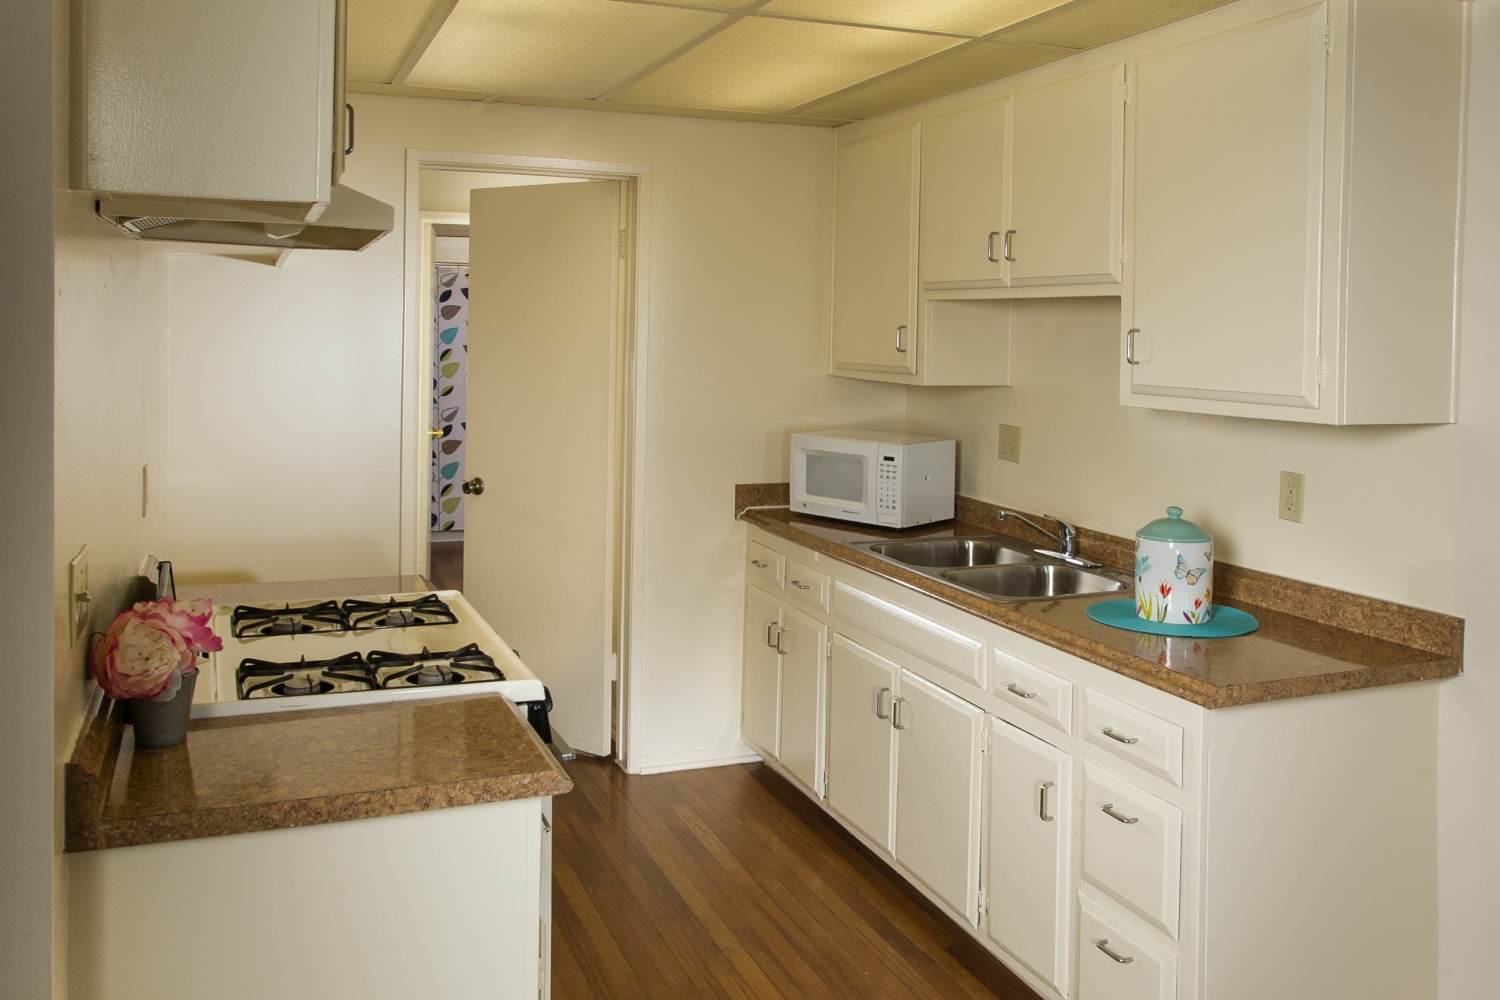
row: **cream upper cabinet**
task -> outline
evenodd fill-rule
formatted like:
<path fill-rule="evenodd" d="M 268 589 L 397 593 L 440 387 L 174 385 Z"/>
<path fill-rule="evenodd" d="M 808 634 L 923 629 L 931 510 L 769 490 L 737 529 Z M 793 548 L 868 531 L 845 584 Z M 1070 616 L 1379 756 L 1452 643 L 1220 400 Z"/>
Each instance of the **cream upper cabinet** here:
<path fill-rule="evenodd" d="M 1011 285 L 1119 283 L 1121 275 L 1125 84 L 1124 65 L 1119 64 L 1053 84 L 1020 92 L 1013 98 L 1009 212 L 1003 242 Z"/>
<path fill-rule="evenodd" d="M 867 377 L 912 376 L 917 372 L 916 331 L 917 290 L 916 281 L 919 148 L 919 126 L 915 123 L 848 142 L 838 146 L 835 203 L 832 311 L 832 373 Z"/>
<path fill-rule="evenodd" d="M 1005 198 L 1007 183 L 1010 99 L 1002 99 L 929 119 L 924 122 L 921 197 L 921 268 L 924 287 L 963 287 L 979 284 L 1004 284 L 1006 271 L 1002 248 L 1006 237 Z"/>
<path fill-rule="evenodd" d="M 1421 423 L 1453 420 L 1455 257 L 1466 13 L 1463 5 L 1410 0 L 1358 5 L 1330 0 L 1143 55 L 1137 60 L 1131 97 L 1131 167 L 1126 208 L 1129 276 L 1122 301 L 1121 401 L 1129 405 L 1321 423 Z"/>

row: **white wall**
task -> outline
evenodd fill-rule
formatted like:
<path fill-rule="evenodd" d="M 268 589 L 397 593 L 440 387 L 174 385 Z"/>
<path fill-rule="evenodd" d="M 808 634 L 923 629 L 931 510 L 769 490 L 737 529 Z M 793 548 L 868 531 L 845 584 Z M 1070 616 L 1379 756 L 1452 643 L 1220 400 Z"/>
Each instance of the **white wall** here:
<path fill-rule="evenodd" d="M 732 520 L 732 484 L 785 479 L 784 436 L 790 429 L 855 420 L 900 422 L 902 390 L 822 376 L 829 272 L 833 137 L 827 130 L 544 109 L 356 96 L 361 133 L 344 182 L 397 207 L 398 230 L 359 254 L 293 253 L 281 268 L 189 256 L 171 258 L 171 353 L 172 455 L 169 549 L 183 580 L 300 578 L 391 573 L 397 571 L 403 286 L 403 204 L 406 148 L 647 164 L 651 180 L 650 244 L 642 248 L 648 270 L 646 345 L 644 528 L 635 542 L 645 581 L 634 597 L 644 622 L 631 675 L 638 708 L 633 766 L 653 769 L 737 753 L 742 531 Z"/>
<path fill-rule="evenodd" d="M 1457 507 L 1454 555 L 1455 612 L 1466 617 L 1465 677 L 1442 686 L 1439 709 L 1440 881 L 1439 980 L 1441 1000 L 1468 1000 L 1495 995 L 1494 944 L 1500 924 L 1495 915 L 1495 901 L 1500 898 L 1500 801 L 1495 794 L 1494 768 L 1500 752 L 1500 630 L 1491 601 L 1492 589 L 1482 583 L 1500 562 L 1500 525 L 1495 498 L 1500 489 L 1500 341 L 1500 287 L 1494 278 L 1500 267 L 1500 2 L 1483 0 L 1474 4 L 1463 298 L 1462 384 L 1458 438 Z"/>
<path fill-rule="evenodd" d="M 1444 540 L 1453 535 L 1454 501 L 1447 486 L 1455 477 L 1458 430 L 1450 425 L 1396 428 L 1326 427 L 1137 409 L 1118 404 L 1119 307 L 1116 299 L 1028 300 L 1015 304 L 1014 383 L 1012 387 L 979 389 L 915 388 L 908 395 L 907 424 L 913 430 L 951 435 L 960 441 L 961 491 L 969 496 L 1063 518 L 1127 538 L 1173 503 L 1214 535 L 1218 559 L 1276 574 L 1437 610 L 1451 611 L 1456 582 Z M 1276 517 L 1278 474 L 1283 469 L 1304 473 L 1306 486 L 1302 524 Z M 1023 427 L 1020 464 L 998 460 L 998 423 Z"/>

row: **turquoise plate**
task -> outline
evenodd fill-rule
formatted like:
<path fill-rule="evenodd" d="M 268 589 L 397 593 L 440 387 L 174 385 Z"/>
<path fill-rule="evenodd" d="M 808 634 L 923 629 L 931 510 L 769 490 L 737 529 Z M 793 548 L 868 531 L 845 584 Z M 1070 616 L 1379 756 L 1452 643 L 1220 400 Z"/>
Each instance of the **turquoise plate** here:
<path fill-rule="evenodd" d="M 1255 631 L 1259 626 L 1258 620 L 1251 614 L 1231 607 L 1215 606 L 1211 620 L 1207 623 L 1178 625 L 1145 620 L 1136 615 L 1136 603 L 1133 598 L 1093 603 L 1085 609 L 1089 617 L 1105 625 L 1131 631 L 1169 636 L 1218 638 L 1242 635 Z"/>

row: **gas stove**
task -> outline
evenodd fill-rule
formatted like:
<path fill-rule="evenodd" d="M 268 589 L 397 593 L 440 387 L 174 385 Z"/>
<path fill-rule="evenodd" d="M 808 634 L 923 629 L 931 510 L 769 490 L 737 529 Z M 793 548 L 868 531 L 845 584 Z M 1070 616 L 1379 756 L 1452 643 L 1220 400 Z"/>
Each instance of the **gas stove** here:
<path fill-rule="evenodd" d="M 254 604 L 215 604 L 214 632 L 223 639 L 224 649 L 207 657 L 195 691 L 194 717 L 211 717 L 356 704 L 403 698 L 491 692 L 501 694 L 522 712 L 547 741 L 546 691 L 541 682 L 457 590 L 414 593 L 363 595 L 335 599 Z"/>

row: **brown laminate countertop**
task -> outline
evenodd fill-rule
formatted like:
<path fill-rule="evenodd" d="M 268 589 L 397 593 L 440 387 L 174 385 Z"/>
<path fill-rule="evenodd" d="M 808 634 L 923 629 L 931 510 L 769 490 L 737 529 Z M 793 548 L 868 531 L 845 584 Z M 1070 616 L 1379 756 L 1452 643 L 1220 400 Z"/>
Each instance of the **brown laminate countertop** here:
<path fill-rule="evenodd" d="M 1462 672 L 1463 619 L 1284 579 L 1222 563 L 1216 564 L 1214 604 L 1239 608 L 1257 617 L 1260 627 L 1252 634 L 1230 638 L 1170 638 L 1109 627 L 1087 617 L 1088 598 L 1001 604 L 952 587 L 850 546 L 850 542 L 880 538 L 996 534 L 995 506 L 960 497 L 957 519 L 934 526 L 893 531 L 797 515 L 786 509 L 785 484 L 754 484 L 736 489 L 736 513 L 744 521 L 781 538 L 902 584 L 1008 629 L 1210 709 L 1414 681 L 1457 676 Z M 1134 549 L 1131 541 L 1080 529 L 1081 554 L 1103 564 L 1129 570 Z M 1028 529 L 1004 530 L 1025 539 Z M 1117 600 L 1123 595 L 1113 594 L 1098 600 Z"/>
<path fill-rule="evenodd" d="M 81 851 L 302 826 L 565 793 L 573 787 L 563 767 L 503 697 L 494 693 L 411 699 L 330 708 L 192 719 L 185 744 L 159 749 L 136 748 L 132 729 L 122 721 L 124 705 L 96 690 L 72 759 L 65 766 L 67 851 Z M 220 602 L 289 600 L 432 589 L 416 576 L 285 584 L 242 584 L 178 588 L 181 598 L 212 596 Z"/>

